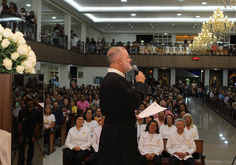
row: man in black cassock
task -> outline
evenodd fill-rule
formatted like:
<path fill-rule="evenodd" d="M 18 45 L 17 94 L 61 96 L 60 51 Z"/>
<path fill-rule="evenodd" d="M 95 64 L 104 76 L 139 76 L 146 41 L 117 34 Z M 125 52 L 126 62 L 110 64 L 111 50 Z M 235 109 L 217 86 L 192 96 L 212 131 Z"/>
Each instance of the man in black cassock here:
<path fill-rule="evenodd" d="M 125 48 L 121 47 L 114 47 L 109 50 L 107 55 L 110 66 L 108 73 L 102 81 L 100 87 L 100 103 L 102 114 L 106 116 L 104 125 L 101 134 L 99 147 L 98 160 L 98 165 L 139 165 L 138 153 L 137 136 L 136 120 L 135 111 L 140 105 L 144 99 L 145 94 L 146 90 L 145 81 L 145 77 L 141 71 L 136 77 L 136 81 L 135 90 L 133 89 L 125 78 L 124 73 L 132 70 L 131 61 L 130 57 L 128 53 Z"/>

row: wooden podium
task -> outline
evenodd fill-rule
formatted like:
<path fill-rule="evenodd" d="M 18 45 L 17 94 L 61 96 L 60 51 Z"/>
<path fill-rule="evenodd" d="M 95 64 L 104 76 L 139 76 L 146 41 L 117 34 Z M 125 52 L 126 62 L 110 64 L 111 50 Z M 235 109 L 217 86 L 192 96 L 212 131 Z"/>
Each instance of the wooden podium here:
<path fill-rule="evenodd" d="M 12 125 L 12 89 L 12 74 L 0 74 L 0 129 L 4 130 L 10 133 L 11 133 Z"/>

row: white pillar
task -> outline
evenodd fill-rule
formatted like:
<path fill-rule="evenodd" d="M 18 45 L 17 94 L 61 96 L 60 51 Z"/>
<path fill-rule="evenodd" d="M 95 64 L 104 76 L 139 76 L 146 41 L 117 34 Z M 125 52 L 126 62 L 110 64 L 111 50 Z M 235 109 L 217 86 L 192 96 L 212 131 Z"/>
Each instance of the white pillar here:
<path fill-rule="evenodd" d="M 210 81 L 209 83 L 210 79 L 210 69 L 205 69 L 205 75 L 204 79 L 205 83 L 204 82 L 205 86 L 210 86 Z"/>
<path fill-rule="evenodd" d="M 60 72 L 59 83 L 60 87 L 61 87 L 65 86 L 67 90 L 68 88 L 69 90 L 70 84 L 70 74 L 69 76 L 70 72 L 70 65 L 66 65 L 60 64 Z"/>
<path fill-rule="evenodd" d="M 227 88 L 228 84 L 228 69 L 223 69 L 223 86 L 226 86 Z"/>
<path fill-rule="evenodd" d="M 158 68 L 154 68 L 153 71 L 153 77 L 157 82 L 158 80 Z"/>
<path fill-rule="evenodd" d="M 37 61 L 37 63 L 35 67 L 35 74 L 40 74 L 41 72 L 41 62 Z"/>
<path fill-rule="evenodd" d="M 176 43 L 176 34 L 172 34 L 172 43 Z M 169 42 L 169 41 L 168 40 L 168 42 Z"/>
<path fill-rule="evenodd" d="M 85 52 L 85 48 L 86 40 L 87 28 L 87 24 L 81 24 L 81 41 L 84 42 L 84 54 Z"/>
<path fill-rule="evenodd" d="M 68 37 L 67 42 L 67 49 L 69 49 L 70 51 L 71 47 L 71 14 L 67 14 L 66 12 L 65 17 L 65 26 L 64 24 L 65 35 L 69 36 Z"/>
<path fill-rule="evenodd" d="M 41 26 L 42 18 L 41 20 L 42 6 L 42 0 L 32 0 L 32 11 L 34 11 L 34 14 L 36 18 L 37 29 L 36 34 L 36 41 L 41 42 Z"/>
<path fill-rule="evenodd" d="M 171 73 L 170 86 L 171 86 L 176 83 L 176 69 L 174 68 L 171 69 Z"/>

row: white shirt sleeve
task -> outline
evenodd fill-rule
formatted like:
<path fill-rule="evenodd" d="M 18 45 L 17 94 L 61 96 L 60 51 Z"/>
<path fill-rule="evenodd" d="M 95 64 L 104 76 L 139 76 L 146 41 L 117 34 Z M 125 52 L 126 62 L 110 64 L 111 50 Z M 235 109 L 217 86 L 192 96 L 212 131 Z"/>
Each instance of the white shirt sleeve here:
<path fill-rule="evenodd" d="M 71 133 L 72 129 L 70 129 L 67 136 L 65 144 L 66 147 L 72 150 L 74 150 L 72 149 L 76 146 L 72 144 L 71 143 Z"/>
<path fill-rule="evenodd" d="M 92 142 L 92 146 L 95 152 L 98 152 L 98 146 L 99 142 L 98 135 L 98 129 L 95 129 L 93 133 Z"/>
<path fill-rule="evenodd" d="M 198 129 L 194 124 L 194 140 L 198 140 L 199 138 Z"/>
<path fill-rule="evenodd" d="M 171 154 L 172 155 L 176 152 L 173 148 L 172 150 L 172 135 L 175 133 L 172 133 L 169 137 L 166 144 L 166 148 L 167 152 Z"/>
<path fill-rule="evenodd" d="M 192 136 L 190 136 L 190 147 L 187 151 L 191 156 L 196 150 L 196 145 L 194 140 Z"/>
<path fill-rule="evenodd" d="M 144 139 L 145 133 L 142 133 L 140 138 L 139 141 L 138 148 L 140 152 L 141 155 L 143 155 L 147 154 L 147 152 L 144 147 Z"/>

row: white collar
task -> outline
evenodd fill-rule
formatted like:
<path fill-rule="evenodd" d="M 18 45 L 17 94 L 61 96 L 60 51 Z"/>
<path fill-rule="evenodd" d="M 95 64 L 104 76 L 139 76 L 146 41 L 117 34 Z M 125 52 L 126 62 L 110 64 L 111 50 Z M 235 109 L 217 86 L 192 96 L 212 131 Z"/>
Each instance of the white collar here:
<path fill-rule="evenodd" d="M 124 72 L 123 74 L 121 71 L 120 71 L 114 68 L 108 68 L 108 73 L 112 73 L 110 72 L 115 73 L 116 73 L 125 78 Z"/>

